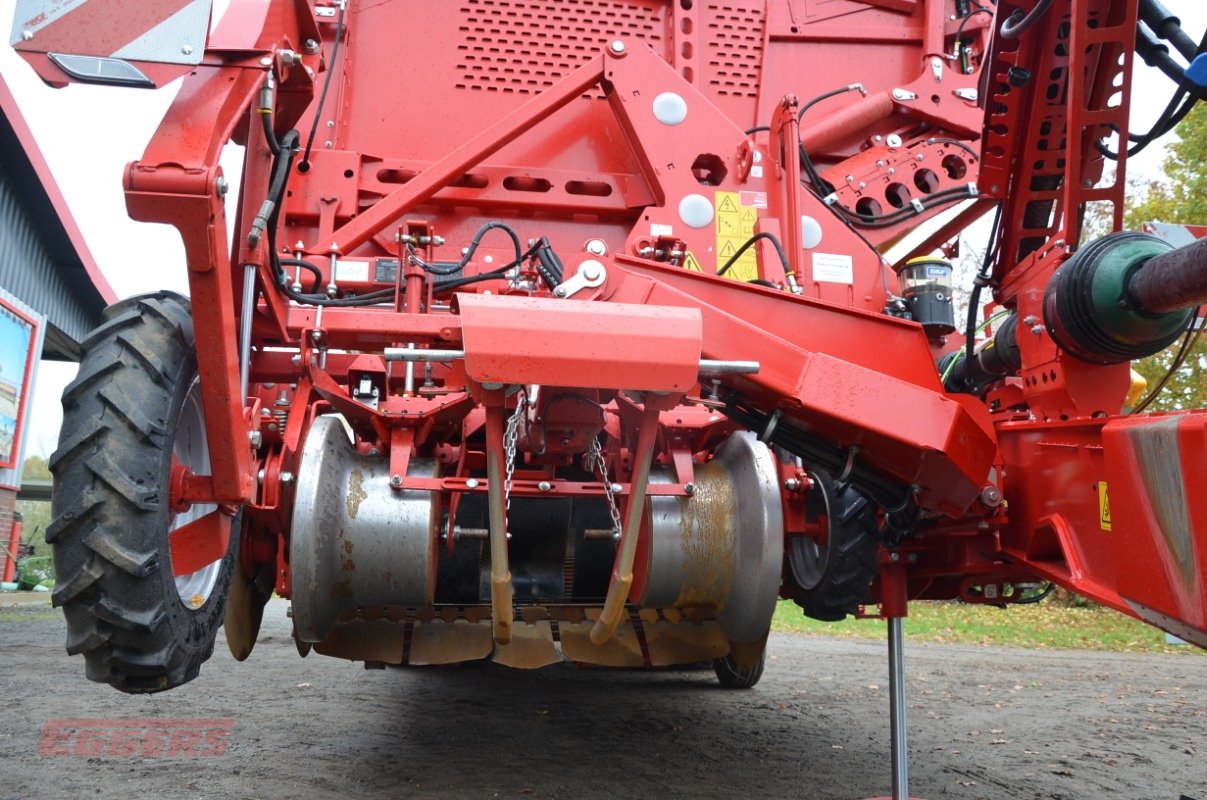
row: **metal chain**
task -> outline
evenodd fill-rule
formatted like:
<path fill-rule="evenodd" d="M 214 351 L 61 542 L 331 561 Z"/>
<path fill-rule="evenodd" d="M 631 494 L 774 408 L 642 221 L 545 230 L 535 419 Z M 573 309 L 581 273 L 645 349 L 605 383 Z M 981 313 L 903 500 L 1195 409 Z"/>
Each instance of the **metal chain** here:
<path fill-rule="evenodd" d="M 596 465 L 604 487 L 604 491 L 610 514 L 613 528 L 613 537 L 618 540 L 622 536 L 623 528 L 620 513 L 615 498 L 612 484 L 608 475 L 599 440 L 594 438 L 590 441 L 588 453 L 588 468 L 594 473 Z"/>
<path fill-rule="evenodd" d="M 527 395 L 520 390 L 515 410 L 507 422 L 504 435 L 505 467 L 504 495 L 505 499 L 505 513 L 510 511 L 510 500 L 516 459 L 519 425 L 527 406 Z"/>

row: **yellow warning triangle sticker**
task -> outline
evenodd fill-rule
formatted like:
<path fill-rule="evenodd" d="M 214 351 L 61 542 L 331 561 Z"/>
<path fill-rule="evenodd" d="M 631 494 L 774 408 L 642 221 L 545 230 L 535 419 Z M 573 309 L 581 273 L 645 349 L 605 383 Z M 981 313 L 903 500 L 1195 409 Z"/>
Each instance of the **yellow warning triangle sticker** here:
<path fill-rule="evenodd" d="M 723 259 L 727 259 L 735 253 L 736 249 L 732 241 L 728 240 L 718 256 Z"/>
<path fill-rule="evenodd" d="M 718 212 L 723 213 L 737 213 L 739 210 L 733 201 L 732 196 L 727 193 L 723 198 L 718 208 Z"/>
<path fill-rule="evenodd" d="M 685 269 L 698 272 L 702 272 L 699 262 L 691 251 L 688 251 L 683 265 Z"/>
<path fill-rule="evenodd" d="M 752 222 L 757 219 L 757 215 L 753 209 L 747 209 L 742 217 L 742 222 Z"/>

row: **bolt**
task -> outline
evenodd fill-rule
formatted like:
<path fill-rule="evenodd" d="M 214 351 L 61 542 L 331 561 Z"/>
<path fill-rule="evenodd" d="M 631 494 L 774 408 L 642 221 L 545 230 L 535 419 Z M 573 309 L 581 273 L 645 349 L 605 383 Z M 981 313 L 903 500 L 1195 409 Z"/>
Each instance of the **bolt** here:
<path fill-rule="evenodd" d="M 313 39 L 307 39 L 304 43 L 304 49 L 307 54 L 316 54 L 319 52 L 320 48 L 319 42 Z"/>
<path fill-rule="evenodd" d="M 613 53 L 618 55 L 624 53 L 626 49 L 624 42 L 620 40 L 613 40 L 610 44 L 610 49 Z"/>
<path fill-rule="evenodd" d="M 567 292 L 566 288 L 563 286 L 559 286 L 555 288 L 554 294 L 559 297 L 562 297 L 566 296 Z"/>
<path fill-rule="evenodd" d="M 552 484 L 548 481 L 540 481 L 538 484 L 538 489 L 542 492 L 548 492 L 552 490 Z"/>
<path fill-rule="evenodd" d="M 475 489 L 479 486 L 479 482 L 476 478 L 471 478 L 466 481 L 466 487 L 469 489 Z"/>
<path fill-rule="evenodd" d="M 185 55 L 190 55 L 194 49 L 192 45 L 186 44 L 181 47 L 181 52 Z"/>
<path fill-rule="evenodd" d="M 688 496 L 694 495 L 696 491 L 696 487 L 694 483 L 689 482 L 684 485 L 684 491 Z"/>
<path fill-rule="evenodd" d="M 907 557 L 908 563 L 915 563 L 918 561 L 918 557 L 917 553 L 909 553 Z"/>
<path fill-rule="evenodd" d="M 1033 325 L 1038 322 L 1038 318 L 1033 315 L 1028 315 L 1022 319 L 1025 325 Z"/>
<path fill-rule="evenodd" d="M 1044 330 L 1042 325 L 1036 324 L 1031 327 L 1030 330 L 1034 335 L 1040 335 Z"/>
<path fill-rule="evenodd" d="M 215 188 L 216 193 L 219 198 L 225 197 L 229 189 L 228 183 L 224 177 L 220 176 L 216 179 Z"/>
<path fill-rule="evenodd" d="M 402 476 L 396 473 L 391 476 L 390 481 L 390 485 L 393 487 L 397 487 L 401 486 L 402 482 Z"/>
<path fill-rule="evenodd" d="M 607 251 L 606 243 L 599 239 L 590 239 L 585 246 L 585 251 L 591 254 L 598 256 L 606 255 Z"/>
<path fill-rule="evenodd" d="M 801 487 L 801 481 L 796 477 L 786 478 L 783 484 L 783 488 L 788 491 L 793 492 L 798 491 Z"/>
<path fill-rule="evenodd" d="M 293 482 L 294 478 L 294 474 L 290 472 L 281 472 L 279 478 L 280 482 L 284 485 L 287 485 Z"/>
<path fill-rule="evenodd" d="M 986 506 L 990 508 L 997 508 L 1003 500 L 1001 491 L 997 486 L 990 484 L 982 488 L 980 495 L 981 502 Z"/>
<path fill-rule="evenodd" d="M 623 488 L 620 484 L 616 483 L 612 483 L 610 487 L 613 494 L 620 493 Z"/>
<path fill-rule="evenodd" d="M 900 558 L 900 554 L 897 552 L 892 552 L 889 557 L 891 562 L 895 563 L 899 562 Z"/>
<path fill-rule="evenodd" d="M 34 36 L 33 31 L 27 29 L 22 31 L 22 39 L 26 41 L 31 40 Z"/>
<path fill-rule="evenodd" d="M 248 436 L 249 442 L 253 448 L 258 449 L 262 443 L 262 435 L 259 430 L 249 432 Z"/>
<path fill-rule="evenodd" d="M 915 157 L 917 161 L 923 161 L 925 157 L 926 156 L 922 153 L 918 153 Z"/>
<path fill-rule="evenodd" d="M 271 57 L 266 57 L 260 58 L 259 62 L 261 66 L 268 67 L 272 65 L 272 61 Z"/>

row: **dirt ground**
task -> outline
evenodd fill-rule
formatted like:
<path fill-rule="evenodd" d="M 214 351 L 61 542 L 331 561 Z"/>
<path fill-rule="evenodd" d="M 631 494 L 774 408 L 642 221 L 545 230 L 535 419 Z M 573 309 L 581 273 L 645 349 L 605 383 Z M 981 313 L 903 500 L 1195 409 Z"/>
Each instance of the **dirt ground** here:
<path fill-rule="evenodd" d="M 886 664 L 883 643 L 772 636 L 766 675 L 754 691 L 720 691 L 710 671 L 629 672 L 559 666 L 526 673 L 499 667 L 375 670 L 319 656 L 297 657 L 281 601 L 269 606 L 260 642 L 248 662 L 235 663 L 222 643 L 196 682 L 166 694 L 133 697 L 84 680 L 82 659 L 65 656 L 62 617 L 43 605 L 10 607 L 0 600 L 0 798 L 394 798 L 794 798 L 856 800 L 889 792 Z M 1207 662 L 1199 658 L 1017 650 L 1005 648 L 915 645 L 907 647 L 912 794 L 926 799 L 1031 798 L 1207 799 Z M 234 718 L 225 755 L 188 757 L 38 756 L 44 723 L 55 718 L 134 718 Z"/>

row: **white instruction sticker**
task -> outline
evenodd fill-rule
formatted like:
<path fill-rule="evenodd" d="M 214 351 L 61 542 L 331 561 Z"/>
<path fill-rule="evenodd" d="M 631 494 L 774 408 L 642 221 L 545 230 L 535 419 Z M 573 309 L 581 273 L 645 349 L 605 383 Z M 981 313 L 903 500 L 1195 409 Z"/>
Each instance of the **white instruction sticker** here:
<path fill-rule="evenodd" d="M 335 277 L 337 281 L 367 282 L 369 279 L 369 262 L 358 260 L 338 260 L 336 264 Z"/>
<path fill-rule="evenodd" d="M 853 284 L 853 260 L 851 256 L 846 255 L 815 252 L 812 255 L 813 278 L 814 282 L 828 282 Z"/>

